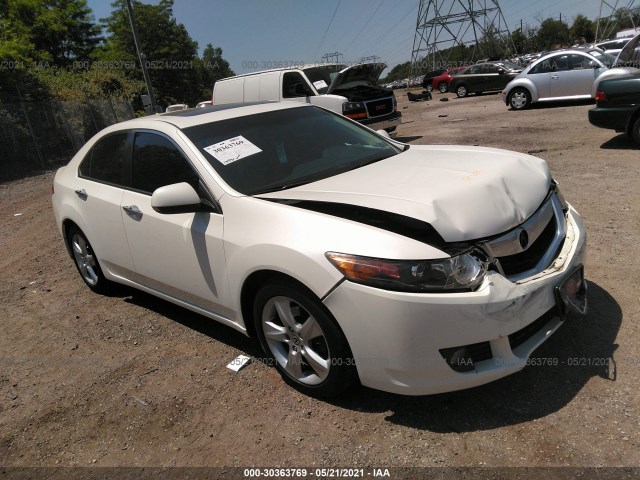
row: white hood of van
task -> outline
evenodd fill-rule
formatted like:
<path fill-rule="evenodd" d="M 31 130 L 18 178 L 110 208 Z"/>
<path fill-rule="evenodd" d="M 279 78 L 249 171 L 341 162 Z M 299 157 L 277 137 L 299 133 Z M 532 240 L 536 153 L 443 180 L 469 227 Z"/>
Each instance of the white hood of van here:
<path fill-rule="evenodd" d="M 467 241 L 499 234 L 519 225 L 540 207 L 550 189 L 551 175 L 545 160 L 520 153 L 490 148 L 458 146 L 428 146 L 412 145 L 408 150 L 388 159 L 332 177 L 283 191 L 266 194 L 259 197 L 348 204 L 395 213 L 430 223 L 447 242 Z"/>

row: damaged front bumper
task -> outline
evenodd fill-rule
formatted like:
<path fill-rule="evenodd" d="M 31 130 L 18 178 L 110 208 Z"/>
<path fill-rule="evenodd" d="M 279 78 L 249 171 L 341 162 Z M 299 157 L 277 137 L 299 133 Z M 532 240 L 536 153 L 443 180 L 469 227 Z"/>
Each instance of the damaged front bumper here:
<path fill-rule="evenodd" d="M 462 389 L 484 384 L 523 369 L 530 354 L 562 324 L 556 291 L 584 262 L 586 236 L 582 220 L 575 210 L 569 207 L 566 218 L 566 239 L 555 260 L 543 271 L 529 278 L 511 281 L 497 272 L 489 272 L 481 288 L 474 292 L 460 293 L 425 294 L 388 291 L 344 281 L 324 299 L 324 303 L 340 324 L 353 353 L 361 383 L 369 387 L 390 392 L 411 395 L 431 394 Z M 464 352 L 461 364 L 456 352 Z"/>

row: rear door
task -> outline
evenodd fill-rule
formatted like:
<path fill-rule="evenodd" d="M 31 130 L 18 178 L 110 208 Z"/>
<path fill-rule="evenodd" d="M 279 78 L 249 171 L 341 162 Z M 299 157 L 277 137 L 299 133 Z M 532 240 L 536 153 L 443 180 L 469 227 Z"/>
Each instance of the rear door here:
<path fill-rule="evenodd" d="M 122 215 L 124 227 L 135 266 L 136 281 L 148 287 L 220 315 L 226 316 L 218 301 L 226 285 L 225 263 L 222 240 L 223 219 L 221 214 L 205 212 L 177 214 L 160 214 L 151 208 L 151 193 L 161 186 L 182 182 L 190 183 L 205 198 L 208 193 L 185 154 L 173 141 L 163 134 L 151 131 L 137 131 L 134 136 L 133 153 L 130 167 L 131 173 L 131 189 L 124 192 L 122 199 Z"/>
<path fill-rule="evenodd" d="M 121 132 L 108 135 L 97 141 L 81 163 L 78 172 L 78 176 L 74 184 L 75 194 L 74 200 L 76 209 L 83 220 L 83 225 L 79 225 L 93 247 L 102 268 L 115 275 L 127 277 L 127 271 L 132 271 L 133 265 L 120 212 L 120 205 L 123 194 L 123 186 L 126 182 L 125 168 L 131 154 L 132 132 Z"/>

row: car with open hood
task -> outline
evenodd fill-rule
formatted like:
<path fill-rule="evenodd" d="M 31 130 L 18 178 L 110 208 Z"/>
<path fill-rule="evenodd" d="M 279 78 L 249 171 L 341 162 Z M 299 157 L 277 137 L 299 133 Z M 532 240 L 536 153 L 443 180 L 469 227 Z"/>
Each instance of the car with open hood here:
<path fill-rule="evenodd" d="M 212 100 L 215 105 L 269 100 L 274 101 L 294 101 L 313 104 L 326 108 L 355 120 L 374 129 L 383 129 L 392 133 L 401 122 L 401 113 L 397 109 L 397 102 L 393 90 L 378 85 L 379 77 L 387 65 L 383 63 L 363 63 L 350 66 L 339 64 L 320 63 L 296 68 L 285 68 L 240 75 L 219 80 L 215 83 Z"/>
<path fill-rule="evenodd" d="M 586 312 L 586 286 L 583 269 L 586 240 L 582 219 L 564 198 L 545 161 L 522 153 L 471 146 L 403 144 L 323 108 L 291 102 L 269 103 L 214 106 L 140 118 L 113 125 L 97 134 L 55 175 L 52 197 L 56 225 L 82 280 L 92 290 L 103 293 L 115 282 L 134 287 L 208 317 L 257 339 L 264 352 L 264 362 L 275 367 L 286 382 L 309 395 L 336 395 L 356 381 L 366 386 L 398 394 L 421 395 L 475 387 L 523 369 L 530 355 L 575 312 Z"/>

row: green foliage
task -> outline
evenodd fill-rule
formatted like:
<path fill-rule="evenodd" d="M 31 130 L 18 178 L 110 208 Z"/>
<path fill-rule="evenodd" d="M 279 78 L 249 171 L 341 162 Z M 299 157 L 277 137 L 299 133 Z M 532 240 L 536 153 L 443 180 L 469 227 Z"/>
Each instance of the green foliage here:
<path fill-rule="evenodd" d="M 572 41 L 576 42 L 583 38 L 588 43 L 592 43 L 595 39 L 595 33 L 596 27 L 594 22 L 588 19 L 582 15 L 577 15 L 570 29 L 570 33 Z"/>
<path fill-rule="evenodd" d="M 210 43 L 205 46 L 201 60 L 202 76 L 204 87 L 211 90 L 215 81 L 224 78 L 235 75 L 228 62 L 222 58 L 222 49 L 218 47 L 213 47 Z"/>
<path fill-rule="evenodd" d="M 70 66 L 73 61 L 86 60 L 99 43 L 99 28 L 94 25 L 91 10 L 87 7 L 86 0 L 13 0 L 2 2 L 2 16 L 0 22 L 0 59 L 27 62 L 47 62 L 57 66 Z"/>
<path fill-rule="evenodd" d="M 205 80 L 204 75 L 205 71 L 200 60 L 197 56 L 197 43 L 189 35 L 183 24 L 177 22 L 173 15 L 173 0 L 161 0 L 157 5 L 145 4 L 135 0 L 132 5 L 137 25 L 141 47 L 148 69 L 157 102 L 164 106 L 175 103 L 196 103 L 211 96 L 209 85 L 205 95 L 204 88 Z M 123 0 L 119 0 L 111 4 L 114 8 L 110 16 L 102 21 L 108 34 L 105 44 L 96 52 L 95 58 L 101 61 L 131 61 L 139 67 L 126 70 L 129 77 L 142 78 L 139 62 L 126 6 Z"/>
<path fill-rule="evenodd" d="M 552 49 L 570 45 L 570 34 L 568 25 L 564 22 L 552 18 L 548 18 L 542 22 L 537 34 L 539 46 L 540 49 L 545 50 L 552 50 Z"/>

